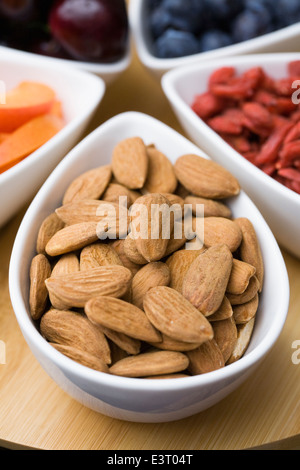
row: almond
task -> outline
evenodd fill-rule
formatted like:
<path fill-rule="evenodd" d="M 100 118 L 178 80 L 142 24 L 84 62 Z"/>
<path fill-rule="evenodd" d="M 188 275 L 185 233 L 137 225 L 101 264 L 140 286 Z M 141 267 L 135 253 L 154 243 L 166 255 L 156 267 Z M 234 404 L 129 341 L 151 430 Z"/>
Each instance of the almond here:
<path fill-rule="evenodd" d="M 141 189 L 144 185 L 146 180 L 148 168 L 148 157 L 146 147 L 143 141 L 140 137 L 131 137 L 120 142 L 114 147 L 112 158 L 112 167 L 113 173 L 118 182 L 130 189 Z"/>
<path fill-rule="evenodd" d="M 111 179 L 112 174 L 111 165 L 106 165 L 98 168 L 92 169 L 80 175 L 72 181 L 65 192 L 63 199 L 63 204 L 67 204 L 84 199 L 99 199 L 102 195 L 107 187 Z"/>
<path fill-rule="evenodd" d="M 135 355 L 139 353 L 141 348 L 141 341 L 131 337 L 123 333 L 118 332 L 102 326 L 98 326 L 98 327 L 110 341 L 117 345 L 117 346 L 128 354 L 133 355 Z"/>
<path fill-rule="evenodd" d="M 70 346 L 90 354 L 103 360 L 104 364 L 110 364 L 111 360 L 109 346 L 103 333 L 94 325 L 90 322 L 86 316 L 73 311 L 51 309 L 43 315 L 40 324 L 40 331 L 43 337 L 49 342 Z"/>
<path fill-rule="evenodd" d="M 183 249 L 173 253 L 166 261 L 166 263 L 170 270 L 170 287 L 176 290 L 182 294 L 182 287 L 184 278 L 193 261 L 196 259 L 203 250 L 187 250 Z"/>
<path fill-rule="evenodd" d="M 76 254 L 74 253 L 68 253 L 66 254 L 61 256 L 56 263 L 53 269 L 52 270 L 51 276 L 63 276 L 63 275 L 72 273 L 79 272 L 80 268 L 79 260 Z"/>
<path fill-rule="evenodd" d="M 199 197 L 203 197 L 209 199 L 223 199 L 238 195 L 240 191 L 240 185 L 233 175 L 217 163 L 197 155 L 191 155 L 184 155 L 178 158 L 174 166 L 176 177 L 185 188 L 192 194 Z"/>
<path fill-rule="evenodd" d="M 206 217 L 216 217 L 231 218 L 232 214 L 230 208 L 226 206 L 223 202 L 194 196 L 190 195 L 185 198 L 184 204 L 191 206 L 192 212 L 196 217 L 202 217 L 202 213 Z"/>
<path fill-rule="evenodd" d="M 161 340 L 161 335 L 152 325 L 143 311 L 135 306 L 122 300 L 111 297 L 104 297 L 93 298 L 85 304 L 85 311 L 89 319 L 94 323 L 120 333 L 123 333 L 133 338 L 149 342 L 156 342 Z"/>
<path fill-rule="evenodd" d="M 199 255 L 191 265 L 184 278 L 182 289 L 183 296 L 197 308 L 201 312 L 206 316 L 212 315 L 219 309 L 223 300 L 231 271 L 232 267 L 232 254 L 227 245 L 216 245 L 208 249 Z"/>
<path fill-rule="evenodd" d="M 201 345 L 198 343 L 189 343 L 181 341 L 176 340 L 164 334 L 162 334 L 162 341 L 160 342 L 155 343 L 151 343 L 154 348 L 172 351 L 176 351 L 183 352 L 193 350 L 199 347 Z"/>
<path fill-rule="evenodd" d="M 38 254 L 46 254 L 45 248 L 48 242 L 53 236 L 57 232 L 63 228 L 65 224 L 57 215 L 55 212 L 49 215 L 44 220 L 41 225 L 38 233 L 36 246 L 36 250 Z"/>
<path fill-rule="evenodd" d="M 178 341 L 193 343 L 201 343 L 210 339 L 213 335 L 212 328 L 210 324 L 204 316 L 188 301 L 177 291 L 167 286 L 159 286 L 148 291 L 144 298 L 144 310 L 151 323 L 160 331 L 164 334 Z"/>
<path fill-rule="evenodd" d="M 111 202 L 115 204 L 122 204 L 126 207 L 129 208 L 137 197 L 140 197 L 140 194 L 137 194 L 133 199 L 132 195 L 133 191 L 130 190 L 123 185 L 116 183 L 110 183 L 102 197 L 102 200 L 106 202 Z"/>
<path fill-rule="evenodd" d="M 259 303 L 259 297 L 257 293 L 251 300 L 241 305 L 237 305 L 233 307 L 233 316 L 235 321 L 237 325 L 249 322 L 252 318 L 256 315 Z"/>
<path fill-rule="evenodd" d="M 99 371 L 105 373 L 109 373 L 109 369 L 103 360 L 99 358 L 81 350 L 74 347 L 68 345 L 64 345 L 60 344 L 50 343 L 52 347 L 54 347 L 57 351 L 78 363 L 82 365 L 91 369 Z"/>
<path fill-rule="evenodd" d="M 30 287 L 29 298 L 30 312 L 33 319 L 36 320 L 40 319 L 44 312 L 47 304 L 48 298 L 48 293 L 47 289 L 45 285 L 45 281 L 51 274 L 51 266 L 46 256 L 42 254 L 37 254 L 33 259 L 31 263 L 30 272 Z"/>
<path fill-rule="evenodd" d="M 221 217 L 208 217 L 204 219 L 204 238 L 203 242 L 206 247 L 210 247 L 216 245 L 223 244 L 227 245 L 231 252 L 235 252 L 241 244 L 242 238 L 242 233 L 238 225 L 233 221 L 229 219 Z"/>
<path fill-rule="evenodd" d="M 184 208 L 185 203 L 184 199 L 177 195 L 173 193 L 161 193 L 162 195 L 163 196 L 167 198 L 173 210 L 175 220 L 179 220 L 183 217 L 185 210 L 185 206 Z"/>
<path fill-rule="evenodd" d="M 112 365 L 122 359 L 126 357 L 128 357 L 128 353 L 120 348 L 117 344 L 109 340 L 110 349 L 111 351 L 111 355 L 112 359 L 111 364 Z"/>
<path fill-rule="evenodd" d="M 155 147 L 147 147 L 148 163 L 148 169 L 147 178 L 143 189 L 150 193 L 172 193 L 176 190 L 177 184 L 177 179 L 174 170 L 173 165 L 167 157 Z"/>
<path fill-rule="evenodd" d="M 97 296 L 106 295 L 117 297 L 122 297 L 130 287 L 132 276 L 131 272 L 126 268 L 122 266 L 101 266 L 101 267 L 62 276 L 51 277 L 45 281 L 52 304 L 56 309 L 65 309 L 71 307 L 83 308 L 88 300 Z M 54 293 L 54 298 L 51 297 Z"/>
<path fill-rule="evenodd" d="M 143 309 L 143 300 L 145 295 L 151 288 L 159 286 L 165 286 L 169 285 L 170 279 L 170 269 L 165 263 L 161 262 L 151 262 L 146 265 L 139 270 L 133 278 L 132 283 L 132 303 L 138 307 L 138 308 Z"/>
<path fill-rule="evenodd" d="M 254 298 L 257 293 L 258 293 L 260 284 L 255 274 L 250 280 L 248 286 L 245 291 L 241 294 L 233 294 L 227 293 L 227 296 L 232 306 L 233 305 L 240 305 L 245 303 L 248 302 Z"/>
<path fill-rule="evenodd" d="M 233 314 L 233 309 L 230 302 L 226 296 L 224 296 L 224 298 L 218 310 L 213 314 L 209 316 L 209 320 L 210 322 L 223 320 L 229 318 L 231 318 Z"/>
<path fill-rule="evenodd" d="M 222 368 L 225 366 L 224 358 L 222 352 L 214 339 L 212 339 L 200 345 L 197 349 L 187 352 L 186 354 L 189 359 L 189 365 L 188 370 L 192 375 L 196 375 L 208 373 Z"/>
<path fill-rule="evenodd" d="M 119 256 L 115 250 L 109 245 L 104 243 L 98 242 L 99 243 L 94 243 L 87 246 L 82 249 L 80 255 L 80 270 L 84 271 L 102 266 L 111 266 L 116 265 L 123 266 Z"/>
<path fill-rule="evenodd" d="M 56 210 L 56 213 L 59 217 L 66 225 L 70 225 L 82 223 L 98 222 L 98 231 L 106 233 L 103 238 L 108 238 L 107 234 L 111 233 L 110 238 L 114 238 L 114 239 L 125 236 L 128 232 L 129 220 L 129 215 L 126 207 L 109 202 L 84 199 L 84 200 L 75 202 L 62 206 Z"/>
<path fill-rule="evenodd" d="M 134 276 L 141 267 L 141 265 L 139 265 L 133 262 L 126 256 L 124 248 L 125 240 L 123 239 L 118 239 L 120 240 L 113 241 L 111 245 L 112 247 L 117 253 L 123 265 L 129 269 L 132 273 Z"/>
<path fill-rule="evenodd" d="M 147 261 L 138 250 L 137 248 L 137 244 L 135 239 L 133 239 L 131 234 L 129 234 L 124 240 L 124 253 L 129 260 L 134 263 L 138 265 L 146 265 Z"/>
<path fill-rule="evenodd" d="M 170 255 L 183 247 L 188 241 L 188 239 L 185 233 L 184 229 L 184 225 L 183 221 L 175 220 L 173 229 L 171 231 L 170 239 L 168 242 L 164 257 L 166 257 Z"/>
<path fill-rule="evenodd" d="M 110 373 L 116 375 L 130 377 L 144 377 L 154 375 L 170 374 L 183 371 L 188 367 L 189 361 L 186 355 L 180 352 L 168 351 L 155 351 L 153 352 L 145 353 L 125 358 L 116 363 L 110 367 Z"/>
<path fill-rule="evenodd" d="M 235 347 L 237 340 L 237 328 L 233 317 L 227 319 L 216 322 L 213 323 L 214 338 L 220 349 L 222 353 L 224 358 L 224 362 L 226 363 L 230 357 Z"/>
<path fill-rule="evenodd" d="M 136 242 L 136 246 L 141 255 L 149 262 L 160 260 L 165 254 L 168 244 L 172 227 L 172 223 L 170 215 L 170 204 L 167 198 L 159 194 L 154 193 L 143 196 L 136 200 L 130 209 L 130 216 L 132 237 Z"/>
<path fill-rule="evenodd" d="M 249 345 L 252 335 L 254 327 L 255 318 L 253 318 L 245 324 L 237 325 L 237 340 L 234 347 L 230 357 L 227 362 L 227 365 L 237 361 L 243 356 Z"/>
<path fill-rule="evenodd" d="M 259 292 L 261 292 L 263 284 L 264 276 L 264 266 L 263 259 L 259 242 L 257 236 L 256 232 L 252 223 L 248 218 L 239 218 L 235 220 L 236 224 L 240 227 L 242 234 L 242 240 L 240 248 L 240 254 L 241 260 L 255 267 L 256 271 L 256 276 L 259 282 Z"/>
<path fill-rule="evenodd" d="M 90 222 L 86 223 L 75 224 L 70 226 L 65 227 L 54 234 L 52 238 L 49 241 L 46 246 L 46 252 L 49 256 L 53 257 L 61 255 L 78 250 L 98 240 L 97 222 Z"/>
<path fill-rule="evenodd" d="M 255 267 L 249 264 L 244 262 L 237 259 L 233 259 L 232 269 L 226 291 L 231 294 L 241 294 L 245 291 L 249 284 L 251 277 L 255 275 L 256 271 Z"/>

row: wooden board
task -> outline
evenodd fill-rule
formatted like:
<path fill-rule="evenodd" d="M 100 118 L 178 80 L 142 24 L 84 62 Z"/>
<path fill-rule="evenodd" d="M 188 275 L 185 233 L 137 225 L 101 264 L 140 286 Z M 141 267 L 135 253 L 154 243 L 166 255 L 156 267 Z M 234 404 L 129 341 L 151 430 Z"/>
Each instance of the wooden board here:
<path fill-rule="evenodd" d="M 274 348 L 254 374 L 240 388 L 214 407 L 195 416 L 172 423 L 158 424 L 146 424 L 122 422 L 96 413 L 82 406 L 65 394 L 49 377 L 35 360 L 23 338 L 13 313 L 8 290 L 8 271 L 11 248 L 20 222 L 26 207 L 5 227 L 0 232 L 0 339 L 6 345 L 6 364 L 0 364 L 0 446 L 11 448 L 29 448 L 57 450 L 198 450 L 245 449 L 263 446 L 274 449 L 295 449 L 300 447 L 300 366 L 292 363 L 292 343 L 300 338 L 300 261 L 283 252 L 287 266 L 291 287 L 291 300 L 288 318 L 282 333 Z M 132 110 L 144 112 L 157 118 L 184 134 L 162 93 L 160 85 L 144 70 L 135 55 L 131 66 L 117 81 L 108 88 L 106 95 L 90 127 L 89 132 L 109 118 L 121 112 Z"/>

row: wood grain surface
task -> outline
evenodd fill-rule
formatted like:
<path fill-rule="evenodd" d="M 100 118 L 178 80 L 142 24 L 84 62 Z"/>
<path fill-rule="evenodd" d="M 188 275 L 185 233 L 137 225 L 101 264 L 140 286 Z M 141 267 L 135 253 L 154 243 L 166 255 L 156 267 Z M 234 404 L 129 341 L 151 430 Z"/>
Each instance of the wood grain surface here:
<path fill-rule="evenodd" d="M 300 366 L 292 363 L 293 342 L 300 339 L 300 261 L 284 252 L 291 288 L 291 300 L 287 321 L 280 337 L 273 349 L 253 375 L 237 390 L 217 405 L 199 414 L 173 423 L 149 424 L 122 422 L 96 413 L 84 407 L 68 396 L 53 382 L 36 361 L 24 340 L 17 323 L 11 305 L 8 288 L 8 272 L 10 255 L 16 233 L 28 205 L 0 231 L 0 340 L 6 344 L 6 364 L 0 364 L 0 446 L 13 449 L 28 448 L 51 450 L 233 450 L 253 448 L 290 449 L 300 448 Z M 109 86 L 103 101 L 89 128 L 88 133 L 109 118 L 121 112 L 135 110 L 154 116 L 184 134 L 165 98 L 160 86 L 142 66 L 134 55 L 131 66 L 116 82 Z"/>

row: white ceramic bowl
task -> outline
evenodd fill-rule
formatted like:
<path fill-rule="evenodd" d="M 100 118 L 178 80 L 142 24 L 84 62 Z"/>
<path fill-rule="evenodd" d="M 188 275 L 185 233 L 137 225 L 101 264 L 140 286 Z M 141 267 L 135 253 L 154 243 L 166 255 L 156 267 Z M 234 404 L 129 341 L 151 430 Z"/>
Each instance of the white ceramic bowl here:
<path fill-rule="evenodd" d="M 289 300 L 289 285 L 285 265 L 279 248 L 269 228 L 260 213 L 244 192 L 232 200 L 230 205 L 235 216 L 247 216 L 253 223 L 258 235 L 265 265 L 265 283 L 257 316 L 257 321 L 252 339 L 246 354 L 242 359 L 220 370 L 200 376 L 178 379 L 153 380 L 119 377 L 95 371 L 78 364 L 59 353 L 44 340 L 36 328 L 30 317 L 28 304 L 29 286 L 29 267 L 35 252 L 35 241 L 39 227 L 44 217 L 60 205 L 63 194 L 69 183 L 81 173 L 96 166 L 109 163 L 113 148 L 120 140 L 137 135 L 144 139 L 145 143 L 154 143 L 174 162 L 181 154 L 192 153 L 205 156 L 202 151 L 182 136 L 164 124 L 144 114 L 130 112 L 116 116 L 102 125 L 75 147 L 57 167 L 45 183 L 31 204 L 20 226 L 12 252 L 9 275 L 10 296 L 17 320 L 24 336 L 32 352 L 42 366 L 60 387 L 81 403 L 103 414 L 124 420 L 142 422 L 163 422 L 180 419 L 204 410 L 218 402 L 234 390 L 250 375 L 273 346 L 281 331 L 287 315 Z"/>
<path fill-rule="evenodd" d="M 0 220 L 0 228 L 26 203 L 30 200 L 57 164 L 76 143 L 80 138 L 102 99 L 105 91 L 105 85 L 102 79 L 81 71 L 47 63 L 40 62 L 40 60 L 22 55 L 16 55 L 1 51 L 0 56 L 0 78 L 5 84 L 7 90 L 14 87 L 24 80 L 40 81 L 50 86 L 55 90 L 57 97 L 62 103 L 66 124 L 64 128 L 44 145 L 10 169 L 0 175 L 0 199 L 1 203 Z"/>
<path fill-rule="evenodd" d="M 279 78 L 287 76 L 287 64 L 293 60 L 300 60 L 300 54 L 261 54 L 211 61 L 205 64 L 196 64 L 168 72 L 162 79 L 162 87 L 179 121 L 189 137 L 216 161 L 231 171 L 240 181 L 244 189 L 262 213 L 280 245 L 295 256 L 300 257 L 300 195 L 287 188 L 269 176 L 249 162 L 231 147 L 193 112 L 190 107 L 196 94 L 200 94 L 207 90 L 207 82 L 211 72 L 224 65 L 235 66 L 239 74 L 253 66 L 261 66 L 272 76 Z"/>
<path fill-rule="evenodd" d="M 277 31 L 240 43 L 225 47 L 212 51 L 192 55 L 184 57 L 165 59 L 158 58 L 153 54 L 152 47 L 152 41 L 147 24 L 146 0 L 130 0 L 129 11 L 129 19 L 132 33 L 140 61 L 156 78 L 160 79 L 163 74 L 168 71 L 175 68 L 195 63 L 227 57 L 254 53 L 295 52 L 299 50 L 300 30 L 300 23 L 295 24 Z"/>
<path fill-rule="evenodd" d="M 124 55 L 121 59 L 112 63 L 95 63 L 78 61 L 45 56 L 3 46 L 0 46 L 0 59 L 3 54 L 11 53 L 9 54 L 14 55 L 18 58 L 20 57 L 28 58 L 29 61 L 32 58 L 38 58 L 43 66 L 44 63 L 49 63 L 53 68 L 63 66 L 77 69 L 94 74 L 103 79 L 106 85 L 108 85 L 117 79 L 130 65 L 132 55 L 130 42 L 129 40 L 128 46 Z"/>

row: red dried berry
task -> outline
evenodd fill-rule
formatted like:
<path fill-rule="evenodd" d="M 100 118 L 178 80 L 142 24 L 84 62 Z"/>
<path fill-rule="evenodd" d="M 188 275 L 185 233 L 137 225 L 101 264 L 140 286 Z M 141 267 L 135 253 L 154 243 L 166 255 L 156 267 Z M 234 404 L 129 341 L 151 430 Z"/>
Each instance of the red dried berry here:
<path fill-rule="evenodd" d="M 276 128 L 274 131 L 262 147 L 260 152 L 257 158 L 257 164 L 260 165 L 267 163 L 271 163 L 277 161 L 279 151 L 282 144 L 286 136 L 290 130 L 293 124 L 289 123 L 284 126 Z"/>
<path fill-rule="evenodd" d="M 193 110 L 201 119 L 205 120 L 215 115 L 220 112 L 224 109 L 226 105 L 226 101 L 221 98 L 214 96 L 211 92 L 207 92 L 196 96 L 192 105 Z"/>
<path fill-rule="evenodd" d="M 298 60 L 294 61 L 293 61 L 288 64 L 288 70 L 289 76 L 296 77 L 296 76 L 300 77 L 300 61 Z"/>
<path fill-rule="evenodd" d="M 298 169 L 290 168 L 286 168 L 278 170 L 278 174 L 283 177 L 293 181 L 296 181 L 300 183 L 300 171 L 296 170 Z"/>
<path fill-rule="evenodd" d="M 223 67 L 216 70 L 216 71 L 212 73 L 209 79 L 209 88 L 216 84 L 225 84 L 236 75 L 236 69 L 233 67 Z"/>
<path fill-rule="evenodd" d="M 222 116 L 217 116 L 208 120 L 208 125 L 214 130 L 219 133 L 226 134 L 240 135 L 241 134 L 243 129 L 241 123 L 239 123 L 227 116 L 221 115 Z"/>

